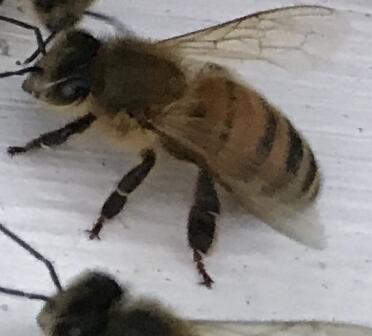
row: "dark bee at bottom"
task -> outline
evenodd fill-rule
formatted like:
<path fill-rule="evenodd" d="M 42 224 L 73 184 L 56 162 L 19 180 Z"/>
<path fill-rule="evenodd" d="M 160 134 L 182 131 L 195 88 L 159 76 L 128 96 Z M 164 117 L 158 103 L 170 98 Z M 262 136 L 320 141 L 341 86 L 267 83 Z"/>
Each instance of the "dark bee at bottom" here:
<path fill-rule="evenodd" d="M 40 300 L 46 302 L 37 317 L 37 322 L 45 336 L 119 336 L 123 335 L 144 336 L 160 335 L 165 336 L 191 336 L 195 334 L 191 325 L 174 314 L 158 302 L 147 298 L 136 299 L 131 297 L 127 288 L 120 286 L 112 276 L 104 272 L 92 271 L 85 272 L 65 288 L 63 288 L 53 264 L 39 252 L 0 222 L 0 232 L 16 243 L 32 256 L 45 265 L 57 290 L 57 294 L 50 297 L 41 294 L 29 293 L 16 289 L 0 286 L 0 293 L 35 300 Z"/>
<path fill-rule="evenodd" d="M 184 321 L 178 318 L 157 302 L 146 299 L 137 300 L 130 298 L 128 291 L 120 286 L 113 277 L 105 273 L 97 272 L 87 272 L 61 292 L 51 297 L 46 303 L 37 317 L 38 324 L 46 336 L 63 336 L 70 335 L 85 336 L 98 335 L 117 336 L 122 335 L 145 336 L 161 335 L 166 336 L 189 336 L 194 335 L 191 327 Z"/>

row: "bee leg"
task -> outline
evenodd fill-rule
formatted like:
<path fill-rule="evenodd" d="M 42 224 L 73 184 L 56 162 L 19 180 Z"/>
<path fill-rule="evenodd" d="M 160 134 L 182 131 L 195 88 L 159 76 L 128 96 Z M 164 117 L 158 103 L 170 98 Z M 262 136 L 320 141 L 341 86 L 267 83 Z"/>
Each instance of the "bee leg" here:
<path fill-rule="evenodd" d="M 85 131 L 96 119 L 95 115 L 89 113 L 69 123 L 62 128 L 54 131 L 43 134 L 37 138 L 32 140 L 22 147 L 14 146 L 8 147 L 7 151 L 9 155 L 13 156 L 17 154 L 25 153 L 31 150 L 46 147 L 59 145 L 67 141 L 70 136 L 77 133 L 81 133 Z"/>
<path fill-rule="evenodd" d="M 156 161 L 156 156 L 153 150 L 149 149 L 142 153 L 143 161 L 131 170 L 122 178 L 117 187 L 106 200 L 101 210 L 100 216 L 92 229 L 87 231 L 90 239 L 99 239 L 99 234 L 103 226 L 105 221 L 113 218 L 122 210 L 126 203 L 128 198 L 128 195 L 140 185 L 154 166 Z"/>
<path fill-rule="evenodd" d="M 194 203 L 190 211 L 188 219 L 188 242 L 193 251 L 193 259 L 195 263 L 199 274 L 203 277 L 203 281 L 200 283 L 208 288 L 211 288 L 213 281 L 211 277 L 208 274 L 204 266 L 202 254 L 207 253 L 212 244 L 215 232 L 216 217 L 220 212 L 220 204 L 216 190 L 212 179 L 206 171 L 201 170 L 198 177 L 196 190 L 194 198 Z"/>

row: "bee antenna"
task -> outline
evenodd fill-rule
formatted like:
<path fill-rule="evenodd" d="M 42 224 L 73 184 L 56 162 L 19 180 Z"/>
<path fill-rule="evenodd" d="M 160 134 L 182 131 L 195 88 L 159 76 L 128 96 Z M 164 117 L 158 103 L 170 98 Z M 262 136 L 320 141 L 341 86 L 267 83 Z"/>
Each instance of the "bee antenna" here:
<path fill-rule="evenodd" d="M 114 17 L 93 11 L 87 10 L 83 13 L 86 15 L 102 21 L 110 25 L 120 32 L 127 34 L 130 32 L 128 28 L 120 21 Z"/>
<path fill-rule="evenodd" d="M 46 267 L 48 270 L 52 280 L 56 287 L 59 292 L 63 290 L 57 274 L 51 262 L 43 256 L 23 240 L 4 226 L 4 225 L 0 223 L 0 231 L 8 237 L 14 241 L 28 252 L 38 260 L 42 262 Z M 19 292 L 17 293 L 21 293 L 23 292 Z"/>
<path fill-rule="evenodd" d="M 3 287 L 0 286 L 0 293 L 8 294 L 9 295 L 27 298 L 33 300 L 39 300 L 44 301 L 46 302 L 50 300 L 50 298 L 44 295 L 32 293 L 29 293 L 14 289 Z"/>
<path fill-rule="evenodd" d="M 42 72 L 42 70 L 40 67 L 36 66 L 30 66 L 32 67 L 27 67 L 16 71 L 12 71 L 0 73 L 0 78 L 4 78 L 13 76 L 18 75 L 23 75 L 27 73 L 34 72 Z"/>
<path fill-rule="evenodd" d="M 45 47 L 45 43 L 43 40 L 43 38 L 39 28 L 35 26 L 29 24 L 20 20 L 15 19 L 0 15 L 0 20 L 13 24 L 26 29 L 33 30 L 36 37 L 37 42 L 38 46 L 38 50 L 45 55 L 46 53 Z"/>
<path fill-rule="evenodd" d="M 34 60 L 43 52 L 43 49 L 39 46 L 23 63 L 24 65 L 27 64 L 31 63 Z M 54 31 L 52 32 L 51 32 L 44 42 L 44 47 L 48 46 L 50 42 L 54 39 L 57 33 L 58 32 Z"/>

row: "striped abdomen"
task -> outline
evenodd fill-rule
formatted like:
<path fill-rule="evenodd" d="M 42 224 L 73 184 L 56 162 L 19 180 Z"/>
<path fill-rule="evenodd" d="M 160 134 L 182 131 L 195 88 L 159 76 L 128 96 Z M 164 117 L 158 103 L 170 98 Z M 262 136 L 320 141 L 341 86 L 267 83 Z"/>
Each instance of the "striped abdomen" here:
<path fill-rule="evenodd" d="M 253 197 L 257 195 L 273 197 L 289 203 L 304 203 L 315 198 L 319 188 L 320 181 L 317 163 L 308 144 L 285 116 L 255 91 L 223 76 L 208 76 L 198 80 L 188 96 L 169 107 L 161 118 L 159 125 L 170 136 L 184 145 L 200 158 L 194 161 L 203 161 L 223 184 L 230 186 L 233 191 L 235 187 L 234 183 L 239 184 L 239 188 L 247 189 L 247 194 Z"/>
<path fill-rule="evenodd" d="M 223 77 L 206 78 L 199 85 L 197 92 L 205 105 L 205 109 L 210 113 L 217 114 L 221 119 L 218 137 L 219 145 L 214 154 L 215 158 L 214 163 L 223 176 L 227 173 L 234 178 L 247 183 L 254 191 L 265 195 L 278 197 L 286 201 L 305 201 L 314 199 L 319 189 L 320 181 L 317 162 L 309 145 L 286 117 L 277 109 L 255 91 Z"/>

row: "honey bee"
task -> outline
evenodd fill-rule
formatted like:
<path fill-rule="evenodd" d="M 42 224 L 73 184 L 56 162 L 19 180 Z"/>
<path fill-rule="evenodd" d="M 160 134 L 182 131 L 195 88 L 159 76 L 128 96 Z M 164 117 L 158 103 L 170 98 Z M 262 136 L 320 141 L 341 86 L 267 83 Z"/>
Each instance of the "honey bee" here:
<path fill-rule="evenodd" d="M 67 287 L 62 289 L 56 272 L 51 262 L 18 236 L 0 223 L 0 231 L 13 240 L 46 265 L 58 292 L 51 296 L 26 292 L 0 286 L 0 293 L 45 302 L 37 317 L 37 323 L 45 336 L 94 335 L 100 335 L 115 336 L 128 335 L 148 336 L 153 335 L 176 336 L 199 336 L 219 335 L 223 336 L 252 335 L 284 336 L 289 335 L 337 336 L 341 334 L 356 335 L 370 335 L 372 331 L 368 328 L 354 325 L 337 323 L 326 323 L 317 321 L 255 322 L 218 322 L 191 320 L 187 320 L 175 314 L 174 310 L 157 301 L 147 297 L 134 298 L 128 288 L 120 285 L 115 278 L 106 273 L 98 271 L 88 271 L 81 274 L 71 283 Z"/>
<path fill-rule="evenodd" d="M 94 0 L 78 0 L 80 1 L 66 0 L 63 1 L 59 0 L 19 0 L 20 5 L 23 10 L 32 12 L 39 22 L 51 32 L 58 32 L 74 25 L 79 21 L 84 14 L 87 8 L 91 6 Z"/>
<path fill-rule="evenodd" d="M 71 335 L 75 334 L 82 335 L 97 335 L 101 334 L 113 336 L 127 334 L 132 334 L 144 336 L 157 335 L 180 336 L 192 336 L 196 334 L 190 323 L 177 316 L 163 305 L 156 301 L 148 298 L 135 299 L 131 297 L 128 289 L 120 286 L 116 280 L 108 274 L 95 271 L 89 271 L 81 276 L 67 287 L 65 291 L 60 292 L 49 298 L 37 317 L 37 322 L 44 335 L 48 336 L 57 335 Z"/>
<path fill-rule="evenodd" d="M 72 135 L 84 132 L 94 123 L 102 123 L 123 141 L 129 136 L 138 136 L 142 139 L 141 162 L 124 176 L 104 204 L 98 219 L 90 231 L 90 239 L 98 238 L 104 223 L 113 218 L 124 208 L 129 196 L 144 180 L 156 163 L 156 151 L 160 147 L 178 159 L 194 163 L 199 169 L 194 199 L 188 218 L 188 243 L 193 252 L 193 258 L 204 285 L 210 289 L 213 282 L 203 264 L 203 254 L 207 254 L 213 242 L 217 217 L 221 207 L 215 186 L 216 182 L 237 198 L 253 214 L 289 237 L 309 245 L 320 245 L 322 229 L 313 206 L 321 185 L 318 163 L 308 142 L 283 113 L 253 88 L 239 80 L 228 68 L 215 63 L 205 62 L 195 70 L 191 70 L 192 60 L 218 59 L 222 65 L 225 58 L 245 59 L 260 58 L 282 65 L 280 57 L 274 57 L 284 51 L 303 52 L 304 57 L 314 56 L 320 45 L 310 50 L 316 34 L 324 39 L 323 46 L 334 49 L 339 41 L 332 35 L 332 44 L 325 36 L 331 25 L 338 22 L 338 14 L 330 8 L 311 6 L 295 6 L 256 13 L 216 26 L 159 42 L 130 37 L 99 39 L 85 31 L 75 29 L 63 32 L 49 51 L 32 68 L 28 77 L 21 87 L 36 98 L 52 106 L 65 107 L 67 111 L 78 109 L 86 112 L 62 128 L 42 135 L 23 146 L 8 147 L 8 153 L 13 156 L 44 147 L 61 145 Z M 290 38 L 291 47 L 287 49 L 280 37 Z"/>
<path fill-rule="evenodd" d="M 133 334 L 147 336 L 153 335 L 188 336 L 196 335 L 190 323 L 182 319 L 158 302 L 148 298 L 133 298 L 130 294 L 128 289 L 122 286 L 109 274 L 97 271 L 88 271 L 82 274 L 65 289 L 63 289 L 57 274 L 51 262 L 18 236 L 0 223 L 0 231 L 13 240 L 33 256 L 45 264 L 57 289 L 57 293 L 50 297 L 41 294 L 29 293 L 14 289 L 0 287 L 0 292 L 10 295 L 18 296 L 34 300 L 40 300 L 46 302 L 37 317 L 37 322 L 45 336 L 56 336 L 79 335 L 83 336 L 94 335 L 108 335 L 113 336 L 127 334 Z"/>
<path fill-rule="evenodd" d="M 110 16 L 87 9 L 93 4 L 94 0 L 81 0 L 77 1 L 73 0 L 18 0 L 20 8 L 29 15 L 36 18 L 37 21 L 51 33 L 44 41 L 40 30 L 38 27 L 17 19 L 0 15 L 0 20 L 8 22 L 33 31 L 35 35 L 38 47 L 34 53 L 24 61 L 24 65 L 30 63 L 41 53 L 45 55 L 47 45 L 55 38 L 56 34 L 65 29 L 68 29 L 76 25 L 81 19 L 85 15 L 101 20 L 113 26 L 119 31 L 128 31 L 121 22 Z"/>
<path fill-rule="evenodd" d="M 102 20 L 116 27 L 119 31 L 122 29 L 126 30 L 122 23 L 113 17 L 90 10 L 89 9 L 96 0 L 78 0 L 80 1 L 68 0 L 19 0 L 22 9 L 23 8 L 33 16 L 46 28 L 51 32 L 55 32 L 56 33 L 76 25 L 82 18 L 85 15 Z"/>

